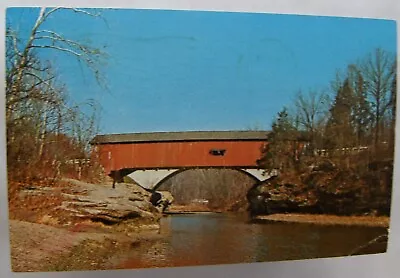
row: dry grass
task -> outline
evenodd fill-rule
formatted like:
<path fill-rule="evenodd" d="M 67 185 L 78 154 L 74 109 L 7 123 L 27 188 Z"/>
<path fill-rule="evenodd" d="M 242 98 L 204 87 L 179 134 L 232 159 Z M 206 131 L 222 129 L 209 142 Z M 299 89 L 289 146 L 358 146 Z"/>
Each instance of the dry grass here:
<path fill-rule="evenodd" d="M 197 212 L 210 212 L 215 210 L 211 210 L 208 206 L 199 204 L 190 204 L 188 205 L 170 205 L 172 206 L 168 207 L 167 212 L 174 213 L 178 213 Z"/>
<path fill-rule="evenodd" d="M 66 223 L 73 221 L 74 218 L 64 210 L 57 209 L 65 199 L 62 194 L 65 193 L 72 193 L 73 191 L 70 184 L 63 182 L 51 183 L 44 181 L 41 182 L 27 183 L 8 182 L 9 191 L 8 192 L 9 218 L 15 220 L 20 220 L 35 223 L 41 223 L 53 226 L 61 226 Z M 36 187 L 51 187 L 51 192 L 40 194 L 31 194 L 29 192 L 24 192 L 32 183 Z"/>
<path fill-rule="evenodd" d="M 261 216 L 257 216 L 255 220 L 261 221 L 272 222 L 297 223 L 305 223 L 321 225 L 339 225 L 354 226 L 379 227 L 389 227 L 390 218 L 383 216 L 347 216 L 325 215 L 298 214 L 297 214 L 272 214 L 274 215 Z"/>

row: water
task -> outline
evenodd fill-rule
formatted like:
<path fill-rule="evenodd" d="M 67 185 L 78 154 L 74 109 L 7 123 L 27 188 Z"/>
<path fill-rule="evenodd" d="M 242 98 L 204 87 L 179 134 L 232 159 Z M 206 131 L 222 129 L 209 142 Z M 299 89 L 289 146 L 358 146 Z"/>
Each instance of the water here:
<path fill-rule="evenodd" d="M 332 227 L 303 224 L 271 223 L 267 224 L 250 224 L 245 216 L 221 214 L 198 214 L 196 215 L 173 215 L 163 218 L 161 222 L 161 233 L 163 238 L 155 243 L 134 247 L 123 267 L 127 268 L 183 266 L 243 263 L 316 258 L 340 256 L 347 256 L 356 248 L 366 243 L 385 232 L 385 228 L 349 227 Z M 369 253 L 380 253 L 386 251 L 386 244 L 381 245 L 365 251 Z"/>

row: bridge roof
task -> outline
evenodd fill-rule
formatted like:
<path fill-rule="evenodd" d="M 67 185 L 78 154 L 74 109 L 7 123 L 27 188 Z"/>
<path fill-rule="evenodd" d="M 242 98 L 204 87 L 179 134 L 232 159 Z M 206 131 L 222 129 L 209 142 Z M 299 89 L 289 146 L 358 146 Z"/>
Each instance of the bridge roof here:
<path fill-rule="evenodd" d="M 184 132 L 164 132 L 142 133 L 111 134 L 97 135 L 91 142 L 91 144 L 135 143 L 136 142 L 162 142 L 185 141 L 253 141 L 266 140 L 270 131 L 188 131 Z"/>

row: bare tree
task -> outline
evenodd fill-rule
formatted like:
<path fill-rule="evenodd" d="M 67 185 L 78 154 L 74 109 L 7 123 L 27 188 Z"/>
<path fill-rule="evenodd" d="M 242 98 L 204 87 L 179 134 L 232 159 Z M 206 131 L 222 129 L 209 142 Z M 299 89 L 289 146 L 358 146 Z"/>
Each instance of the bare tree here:
<path fill-rule="evenodd" d="M 327 94 L 323 93 L 318 93 L 315 91 L 310 91 L 306 96 L 301 92 L 299 92 L 295 101 L 296 112 L 296 122 L 298 123 L 300 130 L 305 130 L 308 134 L 311 146 L 311 150 L 315 151 L 314 150 L 318 144 L 317 143 L 318 139 L 322 136 L 323 126 L 325 124 L 327 116 L 327 110 L 329 103 L 329 99 Z"/>
<path fill-rule="evenodd" d="M 68 135 L 68 126 L 79 125 L 79 132 L 69 133 L 70 136 L 77 136 L 80 148 L 86 150 L 89 136 L 93 134 L 96 127 L 94 122 L 97 118 L 96 108 L 92 115 L 85 115 L 75 108 L 68 107 L 65 87 L 58 79 L 49 62 L 40 60 L 41 51 L 56 51 L 70 55 L 87 66 L 91 70 L 101 86 L 105 86 L 104 79 L 100 70 L 102 63 L 106 57 L 104 53 L 97 48 L 69 38 L 62 35 L 53 30 L 45 29 L 44 23 L 49 20 L 55 20 L 50 16 L 63 11 L 80 14 L 85 16 L 100 17 L 99 13 L 94 10 L 71 8 L 44 8 L 39 8 L 39 14 L 26 40 L 22 40 L 12 26 L 8 26 L 6 30 L 6 114 L 8 159 L 10 168 L 33 164 L 48 161 L 42 156 L 47 151 L 47 158 L 54 162 L 55 158 L 50 159 L 50 153 L 56 154 L 56 151 L 50 151 L 57 144 L 65 144 L 57 138 L 64 138 L 63 133 Z M 78 125 L 71 115 L 72 109 L 79 117 Z"/>
<path fill-rule="evenodd" d="M 396 60 L 392 67 L 393 75 L 393 77 L 391 87 L 391 93 L 390 100 L 388 104 L 388 108 L 390 109 L 391 123 L 391 130 L 390 134 L 389 151 L 394 152 L 395 139 L 396 119 L 396 113 L 397 107 L 396 103 L 397 99 L 396 94 L 397 96 L 397 64 Z"/>
<path fill-rule="evenodd" d="M 49 49 L 70 54 L 86 65 L 92 70 L 98 80 L 102 81 L 101 71 L 99 70 L 102 60 L 106 55 L 99 49 L 65 37 L 52 30 L 43 29 L 42 27 L 52 14 L 65 9 L 59 7 L 50 9 L 42 7 L 39 14 L 27 40 L 22 46 L 15 31 L 10 28 L 7 28 L 8 45 L 10 50 L 10 59 L 11 63 L 8 63 L 7 93 L 8 99 L 7 109 L 11 113 L 13 105 L 20 96 L 21 92 L 27 90 L 23 85 L 23 79 L 27 76 L 34 79 L 31 86 L 35 87 L 47 82 L 55 77 L 53 76 L 41 76 L 40 73 L 48 70 L 48 67 L 44 67 L 35 61 L 35 51 L 42 49 Z M 94 13 L 87 10 L 73 8 L 68 10 L 73 12 L 95 17 L 99 17 L 100 13 Z"/>
<path fill-rule="evenodd" d="M 376 150 L 381 142 L 380 141 L 382 122 L 383 117 L 390 105 L 391 100 L 390 95 L 390 91 L 395 73 L 393 70 L 393 66 L 395 62 L 394 56 L 383 50 L 378 48 L 372 54 L 368 55 L 364 61 L 362 62 L 360 67 L 366 83 L 368 95 L 371 100 L 374 115 L 375 133 L 374 140 Z"/>

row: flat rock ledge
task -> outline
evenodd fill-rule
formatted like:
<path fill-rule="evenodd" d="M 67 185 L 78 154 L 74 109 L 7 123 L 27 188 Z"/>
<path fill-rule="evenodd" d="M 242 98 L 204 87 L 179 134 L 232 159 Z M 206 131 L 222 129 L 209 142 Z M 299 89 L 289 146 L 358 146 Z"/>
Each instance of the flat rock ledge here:
<path fill-rule="evenodd" d="M 69 193 L 61 193 L 63 200 L 61 204 L 53 209 L 60 212 L 56 214 L 69 214 L 74 220 L 75 226 L 79 223 L 91 223 L 105 229 L 110 229 L 130 235 L 135 234 L 139 231 L 154 230 L 159 229 L 159 220 L 162 216 L 162 213 L 150 203 L 151 194 L 135 184 L 118 184 L 117 188 L 113 189 L 110 184 L 92 184 L 80 181 L 66 179 L 62 181 L 70 184 Z M 29 194 L 36 195 L 41 194 L 52 195 L 52 188 L 31 188 L 20 193 L 23 194 Z M 66 226 L 71 223 L 67 223 Z"/>

